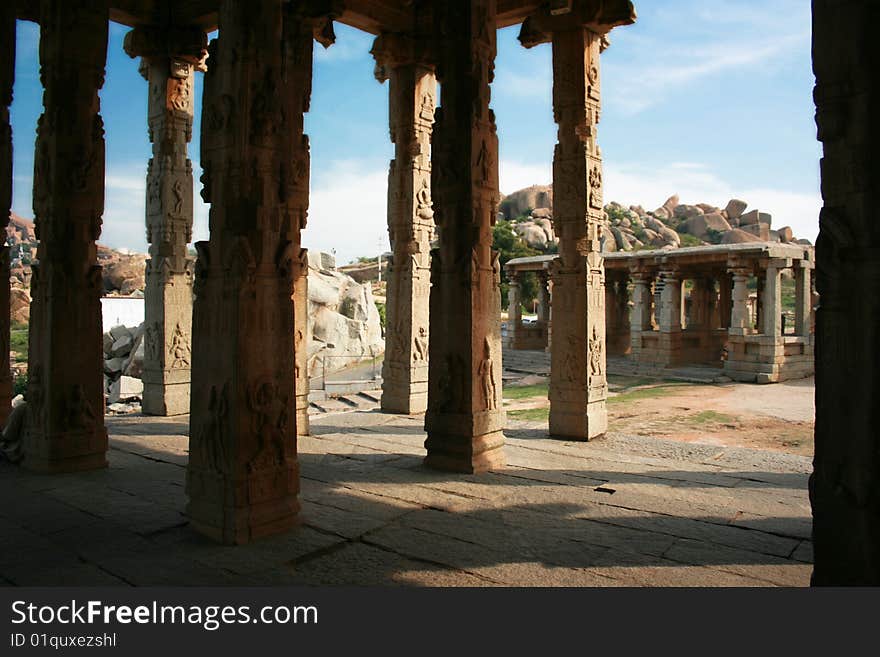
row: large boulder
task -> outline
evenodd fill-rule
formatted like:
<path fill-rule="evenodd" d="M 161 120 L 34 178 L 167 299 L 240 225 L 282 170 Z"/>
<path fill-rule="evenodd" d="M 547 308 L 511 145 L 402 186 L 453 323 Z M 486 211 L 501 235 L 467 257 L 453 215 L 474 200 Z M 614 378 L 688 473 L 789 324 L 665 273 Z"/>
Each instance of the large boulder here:
<path fill-rule="evenodd" d="M 526 243 L 531 248 L 542 250 L 548 246 L 548 239 L 545 230 L 541 227 L 530 221 L 515 224 L 515 230 Z"/>
<path fill-rule="evenodd" d="M 730 225 L 720 213 L 710 213 L 712 214 L 697 215 L 683 221 L 678 228 L 678 232 L 690 234 L 704 241 L 710 241 L 711 232 L 722 233 L 731 229 Z"/>
<path fill-rule="evenodd" d="M 499 206 L 499 210 L 508 220 L 526 216 L 534 209 L 545 208 L 552 208 L 553 191 L 550 185 L 535 185 L 530 187 L 516 191 L 509 195 L 504 197 Z"/>
<path fill-rule="evenodd" d="M 632 245 L 627 237 L 619 227 L 611 227 L 611 231 L 617 246 L 617 250 L 622 251 L 629 251 L 632 249 Z"/>
<path fill-rule="evenodd" d="M 704 211 L 699 207 L 691 205 L 686 205 L 682 204 L 675 207 L 673 211 L 673 217 L 684 220 L 693 217 L 703 215 Z"/>
<path fill-rule="evenodd" d="M 728 203 L 725 209 L 729 220 L 736 220 L 740 218 L 745 210 L 748 206 L 747 202 L 737 199 L 731 199 Z"/>
<path fill-rule="evenodd" d="M 757 236 L 762 241 L 771 241 L 770 229 L 768 225 L 764 223 L 759 223 L 742 226 L 742 230 L 749 233 Z"/>
<path fill-rule="evenodd" d="M 12 322 L 25 323 L 29 322 L 31 298 L 27 289 L 16 287 L 12 287 L 10 291 L 10 318 Z"/>
<path fill-rule="evenodd" d="M 721 240 L 720 244 L 734 244 L 755 242 L 759 242 L 763 241 L 757 235 L 738 228 L 734 228 L 723 234 Z"/>
<path fill-rule="evenodd" d="M 780 228 L 777 232 L 779 237 L 779 241 L 783 243 L 789 243 L 794 241 L 794 237 L 792 227 L 787 226 Z"/>
<path fill-rule="evenodd" d="M 142 380 L 124 375 L 110 384 L 108 403 L 113 404 L 141 397 L 143 393 L 143 385 Z"/>

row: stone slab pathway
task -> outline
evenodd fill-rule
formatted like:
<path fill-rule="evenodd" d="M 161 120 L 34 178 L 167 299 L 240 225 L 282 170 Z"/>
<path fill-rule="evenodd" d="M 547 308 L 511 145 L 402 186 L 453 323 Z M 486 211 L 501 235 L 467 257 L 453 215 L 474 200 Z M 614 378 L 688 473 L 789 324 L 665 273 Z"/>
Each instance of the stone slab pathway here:
<path fill-rule="evenodd" d="M 424 433 L 421 419 L 384 414 L 374 410 L 315 416 L 312 421 L 313 436 L 300 440 L 302 524 L 290 533 L 245 546 L 219 546 L 200 537 L 186 524 L 184 491 L 188 418 L 108 417 L 111 436 L 110 467 L 104 471 L 52 476 L 33 475 L 6 463 L 0 465 L 0 581 L 8 585 L 231 585 L 609 586 L 807 586 L 811 570 L 810 511 L 806 488 L 810 464 L 808 458 L 778 453 L 613 435 L 589 444 L 550 440 L 540 424 L 509 421 L 506 469 L 481 476 L 453 475 L 426 470 L 422 465 Z"/>

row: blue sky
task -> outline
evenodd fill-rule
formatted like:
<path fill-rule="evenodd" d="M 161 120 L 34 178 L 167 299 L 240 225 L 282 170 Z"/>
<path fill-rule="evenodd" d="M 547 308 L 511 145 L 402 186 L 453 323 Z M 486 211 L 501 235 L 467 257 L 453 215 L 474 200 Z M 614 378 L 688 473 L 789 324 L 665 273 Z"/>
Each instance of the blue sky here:
<path fill-rule="evenodd" d="M 792 225 L 797 236 L 814 239 L 818 231 L 820 149 L 813 120 L 809 3 L 800 0 L 637 0 L 638 23 L 612 32 L 612 45 L 603 56 L 603 116 L 599 132 L 605 163 L 605 199 L 655 208 L 674 192 L 685 202 L 724 205 L 733 195 L 774 216 L 774 226 Z M 373 79 L 372 36 L 337 24 L 337 43 L 326 51 L 317 44 L 311 109 L 306 124 L 312 147 L 312 188 L 309 224 L 302 240 L 310 249 L 336 250 L 340 262 L 386 249 L 385 208 L 387 165 L 392 153 L 387 124 L 387 88 Z M 143 226 L 145 174 L 150 151 L 146 127 L 146 84 L 122 49 L 126 27 L 111 23 L 106 83 L 101 95 L 107 139 L 107 165 L 103 244 L 143 251 L 147 248 Z M 551 107 L 551 56 L 549 44 L 525 51 L 516 40 L 518 26 L 499 31 L 493 101 L 499 129 L 501 189 L 505 194 L 530 184 L 549 184 L 555 133 Z M 14 148 L 14 212 L 30 218 L 35 124 L 41 108 L 37 53 L 38 29 L 32 23 L 19 22 L 17 49 L 15 97 L 12 108 Z M 196 196 L 194 239 L 207 239 L 207 208 Z M 198 189 L 198 107 L 192 152 Z M 196 93 L 200 98 L 201 80 L 198 75 Z"/>

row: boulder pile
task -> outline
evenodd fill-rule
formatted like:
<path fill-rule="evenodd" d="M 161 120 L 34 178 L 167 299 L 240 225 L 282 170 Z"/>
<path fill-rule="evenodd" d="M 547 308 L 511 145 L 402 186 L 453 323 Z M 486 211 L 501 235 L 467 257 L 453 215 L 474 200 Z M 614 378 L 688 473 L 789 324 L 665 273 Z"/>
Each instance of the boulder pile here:
<path fill-rule="evenodd" d="M 309 376 L 314 377 L 346 368 L 363 361 L 367 361 L 384 352 L 384 341 L 379 313 L 374 300 L 370 283 L 358 283 L 350 276 L 329 267 L 325 254 L 310 251 L 308 255 L 309 261 L 308 284 L 308 306 L 311 339 L 308 345 L 309 363 Z"/>
<path fill-rule="evenodd" d="M 131 328 L 120 325 L 112 328 L 103 335 L 104 385 L 108 413 L 125 413 L 139 410 L 143 389 L 142 379 L 144 352 L 144 324 Z"/>

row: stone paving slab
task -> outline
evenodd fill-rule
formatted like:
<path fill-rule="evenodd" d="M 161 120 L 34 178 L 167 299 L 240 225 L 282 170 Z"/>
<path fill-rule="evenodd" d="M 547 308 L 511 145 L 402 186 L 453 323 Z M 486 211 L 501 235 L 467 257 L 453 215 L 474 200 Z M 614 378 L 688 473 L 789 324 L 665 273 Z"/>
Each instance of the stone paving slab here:
<path fill-rule="evenodd" d="M 185 474 L 188 418 L 108 417 L 111 439 L 107 470 L 56 476 L 35 475 L 3 462 L 0 468 L 0 583 L 7 585 L 234 585 L 597 586 L 807 586 L 811 571 L 810 510 L 806 489 L 809 460 L 789 455 L 610 434 L 605 440 L 583 443 L 550 440 L 540 424 L 508 421 L 507 468 L 477 476 L 440 473 L 423 468 L 424 419 L 385 414 L 372 410 L 313 417 L 311 435 L 298 442 L 302 476 L 300 525 L 290 532 L 243 546 L 219 546 L 190 529 L 185 514 Z"/>

